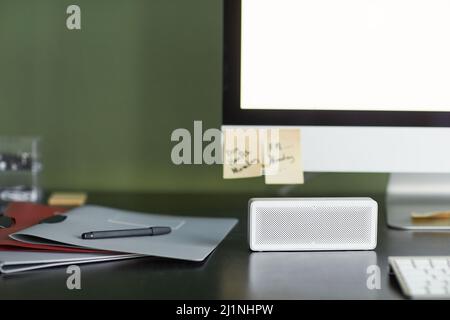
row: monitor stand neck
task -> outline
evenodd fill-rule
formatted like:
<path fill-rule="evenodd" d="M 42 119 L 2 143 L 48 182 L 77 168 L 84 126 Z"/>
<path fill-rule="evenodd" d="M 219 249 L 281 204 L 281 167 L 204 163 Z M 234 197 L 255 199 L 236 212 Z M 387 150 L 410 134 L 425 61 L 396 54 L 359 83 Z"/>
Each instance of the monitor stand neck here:
<path fill-rule="evenodd" d="M 411 219 L 411 212 L 421 213 L 441 211 L 450 211 L 450 174 L 421 174 L 395 173 L 390 175 L 387 189 L 386 200 L 387 223 L 390 227 L 407 230 L 450 230 L 450 218 L 430 219 Z"/>

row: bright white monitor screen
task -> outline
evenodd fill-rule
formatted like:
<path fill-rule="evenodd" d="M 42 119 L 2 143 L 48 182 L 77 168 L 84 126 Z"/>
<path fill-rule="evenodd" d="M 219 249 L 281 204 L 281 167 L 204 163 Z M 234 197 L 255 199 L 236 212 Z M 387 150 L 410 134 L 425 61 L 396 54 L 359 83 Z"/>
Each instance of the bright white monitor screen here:
<path fill-rule="evenodd" d="M 450 0 L 242 0 L 241 69 L 241 108 L 246 109 L 342 110 L 375 111 L 450 111 Z"/>

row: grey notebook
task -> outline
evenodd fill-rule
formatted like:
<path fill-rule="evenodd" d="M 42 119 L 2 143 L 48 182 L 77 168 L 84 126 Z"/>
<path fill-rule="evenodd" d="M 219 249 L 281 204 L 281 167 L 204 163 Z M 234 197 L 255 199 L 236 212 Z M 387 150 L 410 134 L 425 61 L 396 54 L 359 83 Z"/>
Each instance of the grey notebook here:
<path fill-rule="evenodd" d="M 102 254 L 66 253 L 44 252 L 10 251 L 2 251 L 0 254 L 0 273 L 8 274 L 13 273 L 32 270 L 52 267 L 65 265 L 78 264 L 119 260 L 142 257 L 141 255 L 131 254 Z"/>
<path fill-rule="evenodd" d="M 173 216 L 154 214 L 140 213 L 89 205 L 71 210 L 64 214 L 67 218 L 61 222 L 53 223 L 42 223 L 20 231 L 11 235 L 13 239 L 24 242 L 89 248 L 124 253 L 129 253 L 195 261 L 202 261 L 211 253 L 237 223 L 237 219 Z M 108 239 L 85 240 L 80 237 L 82 233 L 93 231 L 108 230 L 114 230 L 151 227 L 152 226 L 168 226 L 172 228 L 172 232 L 166 235 Z"/>

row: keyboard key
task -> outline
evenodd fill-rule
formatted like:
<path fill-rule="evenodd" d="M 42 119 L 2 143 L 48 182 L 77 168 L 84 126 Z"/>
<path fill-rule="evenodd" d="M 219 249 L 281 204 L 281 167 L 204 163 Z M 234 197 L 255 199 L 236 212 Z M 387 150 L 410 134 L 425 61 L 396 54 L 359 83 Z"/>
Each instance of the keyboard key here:
<path fill-rule="evenodd" d="M 413 266 L 412 261 L 409 259 L 400 259 L 396 261 L 397 265 L 401 268 L 406 268 L 415 269 L 415 266 Z"/>
<path fill-rule="evenodd" d="M 426 259 L 415 259 L 411 261 L 415 267 L 419 269 L 427 269 L 431 268 L 430 260 Z"/>
<path fill-rule="evenodd" d="M 433 259 L 432 258 L 431 263 L 435 269 L 444 269 L 449 268 L 448 260 L 444 259 Z"/>
<path fill-rule="evenodd" d="M 430 287 L 428 287 L 430 294 L 437 295 L 444 295 L 448 292 L 447 291 L 444 287 L 432 286 Z"/>
<path fill-rule="evenodd" d="M 410 291 L 411 295 L 424 295 L 428 294 L 428 292 L 425 287 L 412 287 L 414 288 L 410 288 Z"/>

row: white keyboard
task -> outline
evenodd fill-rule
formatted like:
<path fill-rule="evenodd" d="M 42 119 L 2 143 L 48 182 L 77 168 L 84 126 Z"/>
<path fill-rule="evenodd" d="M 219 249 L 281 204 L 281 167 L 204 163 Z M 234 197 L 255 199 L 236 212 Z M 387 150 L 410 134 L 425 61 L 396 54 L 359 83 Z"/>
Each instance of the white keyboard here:
<path fill-rule="evenodd" d="M 418 299 L 427 299 L 450 298 L 450 256 L 434 257 L 389 257 L 389 264 L 392 270 L 395 274 L 402 289 L 405 295 L 411 298 Z"/>

